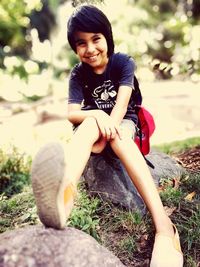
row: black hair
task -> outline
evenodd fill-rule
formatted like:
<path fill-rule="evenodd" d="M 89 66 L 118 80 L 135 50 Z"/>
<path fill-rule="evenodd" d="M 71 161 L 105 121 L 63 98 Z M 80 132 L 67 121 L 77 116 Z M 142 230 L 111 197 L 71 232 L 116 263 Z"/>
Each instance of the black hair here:
<path fill-rule="evenodd" d="M 99 33 L 103 34 L 107 42 L 108 50 L 108 57 L 113 54 L 114 50 L 114 44 L 112 30 L 111 24 L 106 16 L 101 10 L 94 6 L 90 5 L 84 5 L 80 7 L 71 15 L 71 16 L 68 21 L 68 29 L 67 33 L 68 41 L 71 47 L 75 52 L 76 54 L 75 33 L 78 31 L 95 33 Z"/>

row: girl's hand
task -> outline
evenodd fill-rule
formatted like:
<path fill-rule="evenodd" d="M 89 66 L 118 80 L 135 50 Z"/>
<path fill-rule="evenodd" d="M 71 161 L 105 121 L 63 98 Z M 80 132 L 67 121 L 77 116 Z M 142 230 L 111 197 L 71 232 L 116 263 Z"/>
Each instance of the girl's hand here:
<path fill-rule="evenodd" d="M 109 141 L 113 139 L 118 135 L 121 140 L 120 128 L 119 125 L 115 124 L 113 120 L 108 114 L 103 111 L 99 110 L 98 109 L 95 113 L 95 118 L 97 122 L 98 126 L 102 136 L 105 140 Z"/>

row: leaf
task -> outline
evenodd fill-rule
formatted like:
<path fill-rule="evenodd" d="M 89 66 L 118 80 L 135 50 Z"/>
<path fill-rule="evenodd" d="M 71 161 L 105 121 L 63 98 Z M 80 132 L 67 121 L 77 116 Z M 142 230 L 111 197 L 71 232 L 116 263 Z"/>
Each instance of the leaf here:
<path fill-rule="evenodd" d="M 30 213 L 26 213 L 24 214 L 20 217 L 20 221 L 23 222 L 24 222 L 30 217 Z"/>
<path fill-rule="evenodd" d="M 180 184 L 180 178 L 175 178 L 177 177 L 173 178 L 173 187 L 174 189 L 178 189 Z"/>
<path fill-rule="evenodd" d="M 196 192 L 194 191 L 190 193 L 184 198 L 184 199 L 188 201 L 192 201 L 194 197 L 196 194 Z"/>
<path fill-rule="evenodd" d="M 165 211 L 168 216 L 172 215 L 172 214 L 176 209 L 176 207 L 171 207 L 173 208 L 166 206 L 164 206 Z"/>
<path fill-rule="evenodd" d="M 140 239 L 140 247 L 141 249 L 146 247 L 147 246 L 148 234 L 143 234 Z"/>

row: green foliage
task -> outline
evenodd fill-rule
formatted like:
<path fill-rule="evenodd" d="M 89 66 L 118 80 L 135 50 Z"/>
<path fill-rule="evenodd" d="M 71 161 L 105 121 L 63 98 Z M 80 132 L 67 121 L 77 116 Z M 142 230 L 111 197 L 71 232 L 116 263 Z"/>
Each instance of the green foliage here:
<path fill-rule="evenodd" d="M 200 232 L 200 210 L 195 211 L 197 212 L 193 211 L 190 217 L 185 222 L 184 226 L 181 227 L 182 231 L 182 233 L 184 236 L 185 237 L 183 243 L 186 244 L 187 248 L 187 250 L 190 250 L 195 247 L 196 247 L 200 246 L 198 245 Z M 199 252 L 200 254 L 200 251 Z"/>
<path fill-rule="evenodd" d="M 95 239 L 99 240 L 98 230 L 99 224 L 99 218 L 96 212 L 99 206 L 100 202 L 98 198 L 90 198 L 87 193 L 85 189 L 82 186 L 82 189 L 79 194 L 76 205 L 71 214 L 68 223 L 69 226 L 72 226 L 81 230 L 89 234 L 95 238 Z"/>
<path fill-rule="evenodd" d="M 20 154 L 17 150 L 16 148 L 13 148 L 11 152 L 12 153 L 7 154 L 1 150 L 0 151 L 0 194 L 3 194 L 2 193 L 6 196 L 11 196 L 17 193 L 21 192 L 24 186 L 30 183 L 30 173 L 29 175 L 30 167 L 30 159 L 25 159 L 25 156 Z"/>
<path fill-rule="evenodd" d="M 200 198 L 200 173 L 193 173 L 195 174 L 191 174 L 185 177 L 185 179 L 183 181 L 183 186 L 182 186 L 184 190 L 184 191 L 195 192 Z"/>
<path fill-rule="evenodd" d="M 137 247 L 136 244 L 135 237 L 133 236 L 129 236 L 127 237 L 126 237 L 120 241 L 119 246 L 123 251 L 126 251 L 126 253 L 131 254 L 135 251 Z"/>
<path fill-rule="evenodd" d="M 186 175 L 181 179 L 179 188 L 174 188 L 170 185 L 167 186 L 167 181 L 163 181 L 164 190 L 160 193 L 163 204 L 168 207 L 174 211 L 171 216 L 173 222 L 176 224 L 180 234 L 182 247 L 185 259 L 186 266 L 195 266 L 200 256 L 200 245 L 199 241 L 200 229 L 200 183 L 200 173 L 193 174 L 189 173 L 191 174 Z M 189 198 L 192 192 L 193 197 Z"/>
<path fill-rule="evenodd" d="M 176 221 L 180 233 L 182 244 L 182 248 L 184 252 L 186 261 L 189 265 L 187 266 L 197 266 L 195 265 L 190 265 L 189 263 L 194 262 L 197 264 L 200 257 L 200 246 L 199 242 L 200 228 L 200 203 L 199 201 L 200 195 L 197 195 L 194 199 L 190 201 L 183 199 L 180 204 L 180 209 L 178 214 L 177 211 L 174 215 L 174 221 Z M 188 190 L 187 193 L 189 193 Z"/>
<path fill-rule="evenodd" d="M 183 192 L 182 194 L 181 190 L 178 190 L 169 186 L 170 187 L 167 187 L 164 191 L 160 193 L 161 198 L 164 205 L 172 207 L 174 206 L 178 207 L 178 204 L 179 206 L 181 200 L 183 197 Z"/>
<path fill-rule="evenodd" d="M 40 1 L 35 1 L 36 4 L 31 4 L 24 0 L 15 0 L 9 1 L 5 0 L 1 0 L 0 5 L 0 43 L 4 45 L 7 45 L 15 49 L 22 51 L 27 43 L 25 37 L 25 30 L 29 25 L 29 21 L 30 23 L 29 17 L 28 17 L 31 12 L 35 8 L 39 10 L 42 6 Z"/>
<path fill-rule="evenodd" d="M 181 1 L 178 2 L 173 0 L 166 1 L 164 0 L 153 0 L 151 1 L 139 0 L 137 1 L 126 1 L 126 5 L 118 12 L 117 16 L 113 18 L 111 13 L 111 20 L 113 27 L 116 44 L 119 48 L 132 55 L 133 55 L 139 66 L 150 67 L 155 74 L 157 78 L 169 78 L 177 76 L 184 77 L 190 75 L 189 77 L 195 81 L 200 79 L 199 72 L 200 67 L 199 54 L 200 50 L 199 39 L 197 36 L 200 36 L 200 26 L 198 26 L 198 21 L 191 12 L 191 7 L 184 9 L 186 5 Z M 196 4 L 191 2 L 193 6 Z"/>
<path fill-rule="evenodd" d="M 188 1 L 179 1 L 171 0 L 167 1 L 163 0 L 155 0 L 147 1 L 143 0 L 131 1 L 126 0 L 121 2 L 117 12 L 110 12 L 109 19 L 112 23 L 116 48 L 123 52 L 127 52 L 135 58 L 139 66 L 150 69 L 154 76 L 158 78 L 185 77 L 189 78 L 193 81 L 200 81 L 200 62 L 199 58 L 200 48 L 200 27 L 198 22 L 200 16 L 198 0 Z M 10 1 L 2 0 L 0 3 L 0 66 L 3 66 L 4 57 L 15 54 L 32 58 L 31 46 L 32 38 L 30 34 L 32 17 L 33 13 L 36 12 L 41 21 L 36 19 L 38 33 L 44 26 L 44 16 L 47 22 L 51 23 L 51 20 L 42 8 L 44 7 L 44 2 L 47 7 L 51 9 L 56 17 L 59 5 L 63 4 L 66 1 L 56 0 L 41 1 L 15 0 Z M 111 0 L 70 0 L 72 6 L 76 7 L 81 4 L 85 3 L 99 5 L 100 8 L 110 4 Z M 55 76 L 60 75 L 61 70 L 64 73 L 76 63 L 77 59 L 73 58 L 68 50 L 61 58 L 68 58 L 69 64 L 64 70 L 54 68 Z M 14 72 L 21 78 L 25 78 L 29 75 L 22 65 L 14 67 Z M 54 28 L 50 26 L 49 31 L 54 32 Z M 47 26 L 43 32 L 47 31 Z M 141 73 L 141 78 L 145 77 Z M 113 1 L 114 6 L 116 2 Z"/>
<path fill-rule="evenodd" d="M 157 146 L 153 146 L 157 149 L 167 154 L 175 154 L 180 153 L 188 149 L 196 146 L 200 144 L 200 137 L 192 137 L 194 138 L 190 138 L 180 141 L 175 141 L 171 143 L 168 143 Z"/>
<path fill-rule="evenodd" d="M 0 196 L 0 233 L 4 232 L 5 231 L 24 226 L 28 224 L 34 224 L 39 221 L 36 212 L 36 208 L 32 192 L 29 187 L 24 187 L 24 189 L 22 193 L 16 194 L 9 198 L 3 195 Z"/>

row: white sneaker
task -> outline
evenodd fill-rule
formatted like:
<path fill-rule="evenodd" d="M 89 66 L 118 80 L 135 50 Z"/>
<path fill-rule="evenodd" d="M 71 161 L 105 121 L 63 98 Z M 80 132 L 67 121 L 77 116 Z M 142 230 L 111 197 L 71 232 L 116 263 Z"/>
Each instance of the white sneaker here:
<path fill-rule="evenodd" d="M 32 163 L 31 178 L 32 182 L 32 186 L 38 212 L 39 217 L 41 221 L 44 225 L 48 227 L 52 227 L 58 229 L 63 229 L 65 225 L 67 219 L 73 207 L 76 189 L 75 185 L 68 181 L 66 175 L 66 165 L 65 160 L 64 151 L 62 147 L 59 143 L 49 143 L 40 149 Z"/>
<path fill-rule="evenodd" d="M 151 267 L 182 267 L 183 265 L 183 255 L 181 250 L 179 234 L 175 226 L 173 224 L 174 232 L 174 237 L 171 237 L 161 233 L 157 233 L 155 237 L 154 245 L 152 255 L 150 266 Z"/>

